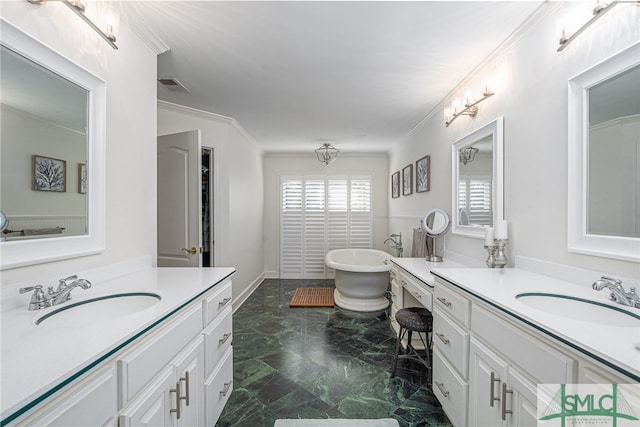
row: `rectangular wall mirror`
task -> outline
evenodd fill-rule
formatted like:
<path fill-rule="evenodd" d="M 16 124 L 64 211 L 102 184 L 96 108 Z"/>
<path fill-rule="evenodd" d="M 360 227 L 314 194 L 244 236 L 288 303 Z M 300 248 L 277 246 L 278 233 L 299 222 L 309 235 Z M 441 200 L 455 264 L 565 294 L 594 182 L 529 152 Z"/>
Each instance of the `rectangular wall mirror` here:
<path fill-rule="evenodd" d="M 503 218 L 503 118 L 501 117 L 455 142 L 452 147 L 452 233 L 469 237 L 484 238 L 484 227 L 493 225 L 495 221 Z"/>
<path fill-rule="evenodd" d="M 0 139 L 0 209 L 6 221 L 0 234 L 0 267 L 4 269 L 95 253 L 104 249 L 104 155 L 106 92 L 105 82 L 5 21 L 1 19 L 0 52 L 0 119 L 2 123 Z"/>
<path fill-rule="evenodd" d="M 640 43 L 637 43 L 570 79 L 569 84 L 569 151 L 568 246 L 570 251 L 611 258 L 640 262 Z"/>

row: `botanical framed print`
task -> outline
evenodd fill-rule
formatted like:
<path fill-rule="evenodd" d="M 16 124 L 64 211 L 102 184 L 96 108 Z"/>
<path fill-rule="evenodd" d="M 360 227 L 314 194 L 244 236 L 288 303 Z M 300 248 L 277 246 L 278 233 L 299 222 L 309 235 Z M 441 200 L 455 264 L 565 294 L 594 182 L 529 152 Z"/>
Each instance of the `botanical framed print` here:
<path fill-rule="evenodd" d="M 33 176 L 32 189 L 36 191 L 66 192 L 66 161 L 37 155 L 32 155 L 32 174 Z"/>
<path fill-rule="evenodd" d="M 406 196 L 412 194 L 413 190 L 413 165 L 409 164 L 402 169 L 403 187 L 403 195 Z"/>
<path fill-rule="evenodd" d="M 79 164 L 78 167 L 78 192 L 82 194 L 86 194 L 87 190 L 87 171 L 86 164 Z"/>
<path fill-rule="evenodd" d="M 391 179 L 391 186 L 392 198 L 396 198 L 400 197 L 400 173 L 401 172 L 397 171 L 392 174 Z"/>
<path fill-rule="evenodd" d="M 425 192 L 430 191 L 430 154 L 416 161 L 416 193 Z"/>

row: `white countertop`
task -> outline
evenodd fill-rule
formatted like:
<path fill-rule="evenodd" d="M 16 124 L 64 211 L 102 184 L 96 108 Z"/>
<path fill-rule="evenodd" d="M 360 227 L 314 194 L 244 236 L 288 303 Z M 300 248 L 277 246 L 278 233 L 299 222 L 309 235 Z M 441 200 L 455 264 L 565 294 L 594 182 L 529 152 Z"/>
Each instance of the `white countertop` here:
<path fill-rule="evenodd" d="M 104 357 L 137 334 L 153 326 L 163 318 L 204 293 L 234 273 L 235 268 L 150 268 L 111 280 L 100 282 L 83 276 L 93 282 L 89 290 L 75 289 L 72 293 L 73 299 L 67 303 L 43 310 L 28 311 L 27 306 L 3 311 L 1 315 L 1 360 L 0 367 L 1 389 L 1 416 L 2 420 L 81 370 Z M 137 313 L 102 322 L 88 322 L 72 327 L 47 327 L 46 322 L 39 326 L 35 326 L 35 320 L 48 312 L 79 301 L 122 292 L 147 292 L 159 294 L 163 297 L 157 304 Z"/>
<path fill-rule="evenodd" d="M 431 269 L 438 268 L 463 268 L 464 265 L 444 258 L 441 262 L 431 262 L 427 261 L 423 258 L 392 258 L 391 261 L 407 271 L 423 282 L 433 288 L 434 284 L 434 278 L 430 271 Z"/>
<path fill-rule="evenodd" d="M 434 268 L 433 273 L 458 287 L 541 330 L 563 341 L 580 351 L 590 356 L 594 356 L 615 369 L 635 378 L 640 378 L 640 319 L 635 326 L 617 326 L 607 323 L 607 311 L 601 319 L 577 320 L 568 315 L 551 314 L 543 310 L 531 307 L 515 297 L 522 293 L 540 293 L 559 294 L 594 301 L 640 316 L 640 310 L 623 306 L 608 300 L 609 292 L 605 290 L 599 292 L 594 290 L 589 286 L 584 286 L 518 269 L 471 269 L 461 268 L 454 269 Z M 616 315 L 615 311 L 611 311 L 611 315 Z"/>

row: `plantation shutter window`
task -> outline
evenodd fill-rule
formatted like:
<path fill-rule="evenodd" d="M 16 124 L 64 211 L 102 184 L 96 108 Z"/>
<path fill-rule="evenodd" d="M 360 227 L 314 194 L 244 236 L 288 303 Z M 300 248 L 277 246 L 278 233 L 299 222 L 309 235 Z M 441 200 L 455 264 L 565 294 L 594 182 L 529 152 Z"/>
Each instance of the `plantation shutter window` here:
<path fill-rule="evenodd" d="M 345 248 L 372 248 L 371 177 L 282 177 L 281 183 L 280 246 L 280 277 L 285 278 L 325 278 L 327 274 L 324 257 L 329 250 Z"/>

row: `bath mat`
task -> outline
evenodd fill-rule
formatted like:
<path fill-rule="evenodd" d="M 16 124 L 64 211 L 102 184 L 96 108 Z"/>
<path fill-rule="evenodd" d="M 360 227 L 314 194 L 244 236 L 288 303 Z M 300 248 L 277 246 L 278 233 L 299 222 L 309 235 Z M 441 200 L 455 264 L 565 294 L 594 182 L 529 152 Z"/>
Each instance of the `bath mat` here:
<path fill-rule="evenodd" d="M 297 288 L 290 303 L 290 307 L 334 307 L 333 288 Z"/>
<path fill-rule="evenodd" d="M 370 420 L 361 419 L 284 419 L 276 420 L 274 427 L 399 427 L 399 423 L 394 419 L 368 419 Z"/>

